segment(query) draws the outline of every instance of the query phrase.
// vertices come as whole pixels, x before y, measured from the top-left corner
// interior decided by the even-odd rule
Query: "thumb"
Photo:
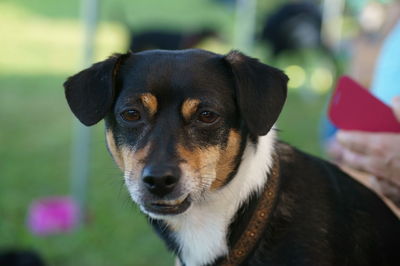
[[[397,96],[392,99],[392,108],[395,115],[398,121],[400,122],[400,96]]]

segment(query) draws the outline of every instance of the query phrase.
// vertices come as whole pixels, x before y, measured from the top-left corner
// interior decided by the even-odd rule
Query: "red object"
[[[398,122],[391,108],[373,95],[366,89],[349,77],[343,75],[339,80],[334,93],[331,99],[328,114],[331,121],[337,127],[344,130],[351,130],[371,132],[385,132],[400,133],[400,122]]]

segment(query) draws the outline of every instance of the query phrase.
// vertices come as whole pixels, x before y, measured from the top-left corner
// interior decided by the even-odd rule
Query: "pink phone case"
[[[393,132],[400,133],[400,122],[398,122],[391,108],[371,94],[371,93],[349,77],[343,75],[339,80],[334,93],[331,99],[328,114],[330,119],[336,127],[345,130],[351,130],[373,132]]]

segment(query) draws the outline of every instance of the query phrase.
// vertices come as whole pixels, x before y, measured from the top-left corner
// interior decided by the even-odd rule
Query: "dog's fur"
[[[166,51],[156,50],[132,54],[115,55],[69,78],[64,85],[67,99],[72,111],[83,124],[90,126],[105,118],[107,146],[117,164],[124,171],[125,182],[131,196],[169,247],[185,266],[218,265],[231,250],[246,226],[268,179],[273,163],[279,164],[279,191],[276,196],[276,202],[258,245],[246,258],[244,265],[399,265],[400,222],[376,195],[327,162],[305,154],[286,144],[276,141],[273,126],[285,101],[287,77],[280,71],[235,51],[224,56],[200,50]]]

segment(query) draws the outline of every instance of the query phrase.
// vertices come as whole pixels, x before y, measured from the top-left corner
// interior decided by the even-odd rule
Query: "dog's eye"
[[[132,109],[128,110],[126,110],[121,113],[120,115],[122,118],[124,120],[128,122],[137,121],[141,119],[141,116],[139,111]]]
[[[203,111],[199,114],[198,119],[198,121],[209,124],[215,122],[219,117],[219,115],[213,112],[209,111]]]

